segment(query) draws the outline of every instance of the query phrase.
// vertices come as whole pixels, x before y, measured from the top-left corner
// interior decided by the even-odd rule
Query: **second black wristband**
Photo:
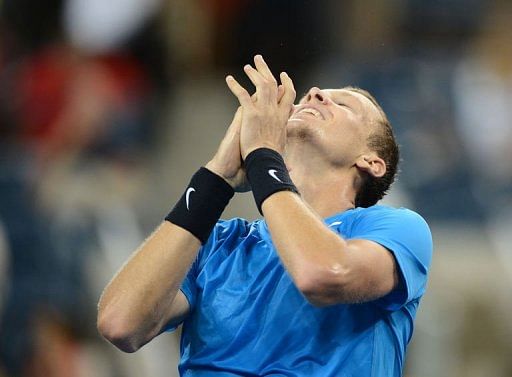
[[[267,148],[260,148],[251,152],[245,159],[244,164],[248,180],[249,180],[258,210],[262,214],[261,204],[271,195],[279,191],[290,191],[298,193],[298,191],[291,179],[282,156],[277,151]]]

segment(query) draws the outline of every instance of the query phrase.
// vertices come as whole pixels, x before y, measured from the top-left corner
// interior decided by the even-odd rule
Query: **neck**
[[[356,175],[355,168],[351,168],[334,166],[321,155],[311,144],[291,141],[287,145],[286,149],[285,160],[292,179],[306,203],[323,218],[354,208],[356,192],[355,185]]]

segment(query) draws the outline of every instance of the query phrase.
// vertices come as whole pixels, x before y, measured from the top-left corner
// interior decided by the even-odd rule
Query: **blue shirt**
[[[432,240],[430,231],[425,221],[413,211],[382,206],[349,210],[325,219],[326,225],[346,239],[364,239],[377,242],[391,251],[396,259],[400,278],[399,287],[378,300],[361,304],[340,304],[321,308],[311,305],[295,286],[279,259],[264,220],[251,222],[238,218],[217,223],[207,243],[202,247],[181,288],[189,302],[191,310],[183,326],[179,371],[182,376],[337,376],[401,376],[406,347],[413,333],[413,322],[419,302],[425,291],[432,252]]]

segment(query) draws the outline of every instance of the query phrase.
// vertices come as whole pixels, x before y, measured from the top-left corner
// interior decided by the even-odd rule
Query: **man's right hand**
[[[250,187],[248,182],[242,165],[242,161],[240,149],[240,133],[242,121],[242,108],[240,106],[234,116],[233,120],[226,133],[215,155],[205,166],[207,169],[220,176],[237,192],[243,192],[250,191]]]

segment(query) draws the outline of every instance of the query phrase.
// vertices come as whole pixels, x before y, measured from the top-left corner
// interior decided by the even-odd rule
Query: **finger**
[[[277,94],[278,103],[280,102],[284,94],[285,90],[283,85],[281,83],[278,87],[278,96]]]
[[[230,90],[237,98],[241,106],[251,106],[253,103],[251,99],[251,97],[245,88],[239,84],[233,76],[229,75],[226,78],[226,82]]]
[[[240,132],[241,125],[242,121],[243,107],[239,106],[236,111],[234,115],[233,119],[228,129],[228,134],[236,134]]]
[[[276,102],[277,92],[277,86],[275,81],[270,81],[263,77],[263,75],[250,65],[244,66],[244,70],[253,84],[255,85],[256,89],[257,99],[262,100],[269,103]]]
[[[282,72],[280,75],[280,79],[284,88],[284,93],[280,103],[286,106],[291,106],[294,102],[296,95],[296,93],[293,82],[286,72]]]
[[[225,134],[223,139],[222,139],[220,148],[225,147],[234,143],[239,143],[241,127],[242,119],[242,107],[240,106],[235,113],[232,121]]]
[[[250,65],[248,64],[244,66],[244,71],[249,78],[250,80],[256,88],[257,91],[264,83],[264,77],[254,68]]]
[[[255,66],[258,71],[265,79],[270,81],[271,82],[277,83],[277,82],[274,76],[269,68],[267,64],[261,55],[255,55],[254,60]]]

